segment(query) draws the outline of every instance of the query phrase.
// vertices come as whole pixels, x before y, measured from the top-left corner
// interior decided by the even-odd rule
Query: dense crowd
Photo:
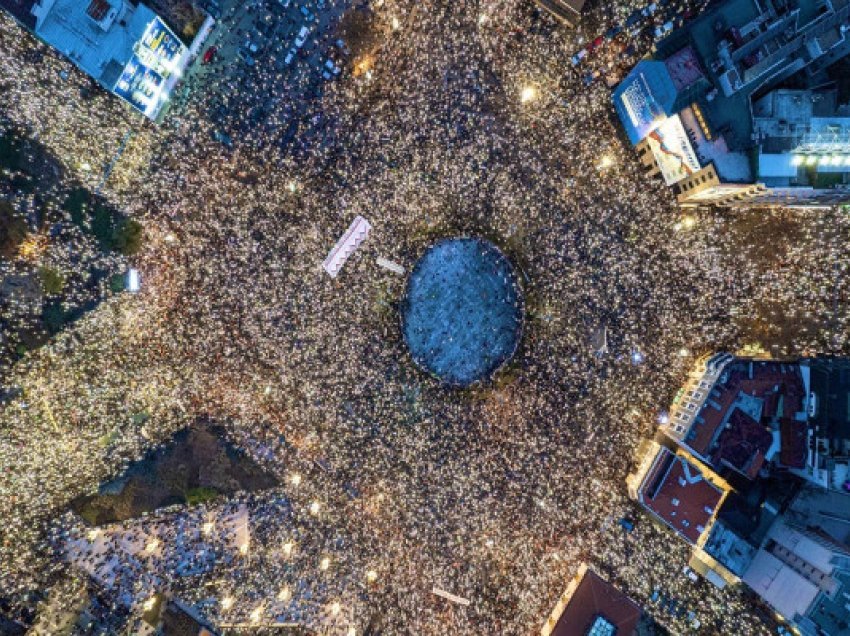
[[[685,218],[662,183],[645,177],[619,134],[606,86],[583,87],[568,63],[577,38],[517,0],[464,0],[448,3],[377,1],[372,10],[387,32],[371,73],[333,83],[287,147],[235,137],[233,151],[214,140],[203,83],[156,129],[107,96],[79,98],[80,74],[58,75],[69,66],[0,16],[0,110],[57,154],[75,177],[96,187],[101,175],[80,165],[106,166],[130,127],[135,133],[101,192],[116,206],[145,223],[147,245],[135,264],[141,272],[142,292],[113,297],[15,367],[11,382],[24,392],[0,412],[0,596],[22,594],[65,572],[61,538],[85,536],[82,522],[58,514],[70,500],[95,488],[201,414],[225,422],[231,440],[279,476],[284,486],[275,495],[247,497],[253,562],[183,574],[160,567],[156,580],[215,622],[274,618],[286,536],[297,535],[305,565],[293,582],[322,576],[324,557],[340,572],[335,588],[284,601],[315,604],[314,627],[347,633],[378,621],[389,633],[524,634],[538,629],[582,560],[589,562],[678,634],[692,629],[690,618],[653,610],[650,598],[657,588],[690,609],[709,633],[768,633],[755,608],[737,592],[693,583],[680,573],[688,552],[683,542],[652,524],[627,501],[624,483],[635,450],[700,353],[755,344],[776,345],[771,311],[798,312],[800,329],[783,335],[782,353],[847,353],[847,245],[850,216],[838,210],[757,211],[797,233],[731,231],[736,213],[696,212]],[[523,340],[513,362],[491,383],[458,392],[442,386],[414,367],[399,332],[397,309],[405,281],[374,264],[379,255],[409,268],[436,238],[481,235],[498,245],[522,273],[526,310]],[[320,261],[357,213],[369,219],[374,231],[334,280],[323,274]],[[231,107],[246,116],[264,95],[234,92]],[[601,327],[607,329],[609,352],[599,357],[590,342]],[[465,608],[432,595],[434,586],[471,600]],[[615,521],[624,515],[637,516],[637,528],[626,537]],[[589,24],[598,24],[602,6],[590,7]],[[293,514],[277,514],[281,496]],[[775,249],[751,254],[767,240]]]

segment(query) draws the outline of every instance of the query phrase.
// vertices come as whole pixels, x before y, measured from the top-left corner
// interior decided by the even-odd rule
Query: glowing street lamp
[[[144,550],[146,553],[151,554],[157,550],[161,543],[158,539],[154,538],[147,542]]]
[[[321,509],[321,504],[317,501],[313,501],[310,505],[309,507],[309,511],[311,515],[316,516],[318,515]]]
[[[302,478],[300,474],[298,473],[293,473],[290,477],[290,481],[292,485],[296,487],[300,485]]]
[[[278,593],[277,598],[280,601],[285,602],[290,600],[292,595],[291,590],[288,586],[284,586]]]
[[[400,23],[399,19],[395,16],[393,16],[391,20],[392,28],[394,30],[398,30],[400,27]]]
[[[288,541],[283,544],[282,548],[284,555],[288,557],[292,555],[295,545],[293,541]]]
[[[329,557],[326,556],[321,559],[319,566],[321,571],[326,571],[329,569],[331,561]]]
[[[213,531],[215,526],[214,522],[210,521],[203,523],[202,529],[202,533],[205,535],[210,535]]]
[[[532,86],[527,86],[522,89],[520,97],[521,103],[525,104],[530,102],[536,99],[538,95],[538,92],[536,88]]]
[[[233,606],[236,600],[231,596],[225,596],[221,601],[221,606],[224,611],[230,610]]]
[[[263,610],[262,606],[257,606],[250,614],[250,618],[253,623],[257,623],[261,620]]]
[[[601,160],[599,167],[602,169],[607,169],[613,166],[614,162],[611,157],[606,155]]]
[[[378,576],[377,570],[371,569],[366,572],[366,576],[367,582],[372,583],[373,583],[377,580]]]
[[[342,608],[340,602],[336,601],[331,604],[330,611],[333,616],[337,616],[340,612]]]

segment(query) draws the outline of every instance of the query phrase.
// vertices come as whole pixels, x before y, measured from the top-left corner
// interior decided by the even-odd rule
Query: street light
[[[226,611],[232,608],[236,600],[231,596],[225,596],[221,601],[222,609]]]
[[[293,473],[290,477],[290,481],[292,485],[296,487],[300,485],[302,478],[300,474],[298,473]]]
[[[532,86],[527,86],[522,89],[520,97],[521,103],[525,104],[530,102],[537,98],[538,92],[536,88]]]
[[[293,541],[288,541],[284,543],[282,548],[285,556],[290,557],[294,549],[295,545]]]
[[[317,501],[313,501],[310,505],[309,510],[310,514],[314,516],[318,515],[321,509],[321,504]]]
[[[366,578],[369,583],[373,583],[377,580],[378,576],[377,570],[371,569],[366,572]]]
[[[329,557],[326,556],[321,559],[319,566],[321,571],[326,571],[328,570],[330,566],[330,562],[331,562]]]

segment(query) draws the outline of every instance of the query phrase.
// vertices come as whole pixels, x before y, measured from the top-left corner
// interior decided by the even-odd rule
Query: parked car
[[[284,60],[284,65],[288,66],[292,63],[297,53],[297,49],[293,46],[288,52]]]
[[[207,49],[202,59],[202,64],[208,64],[214,60],[217,49],[215,46],[212,46]]]
[[[581,62],[587,55],[587,50],[583,49],[572,56],[571,61],[573,66],[578,66]]]
[[[304,44],[308,36],[309,36],[310,30],[307,26],[303,26],[300,30],[298,35],[295,40],[295,48],[301,48]]]
[[[612,40],[619,34],[624,30],[620,25],[615,25],[606,32],[604,36],[606,40]]]
[[[307,22],[311,22],[315,20],[315,17],[306,7],[302,5],[300,8],[300,12],[304,17]]]
[[[325,66],[329,72],[330,72],[335,76],[340,75],[341,69],[339,66],[335,65],[333,61],[328,58],[325,63]]]
[[[660,39],[673,30],[673,22],[669,21],[657,27],[656,27],[654,31],[654,35],[656,39]]]

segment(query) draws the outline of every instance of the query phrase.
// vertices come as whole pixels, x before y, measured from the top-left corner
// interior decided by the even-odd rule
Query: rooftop
[[[643,505],[692,544],[696,544],[700,536],[707,527],[723,496],[722,490],[704,478],[699,468],[681,456],[674,455],[671,450],[661,447],[638,492],[639,500]]]
[[[850,53],[850,41],[842,30],[850,13],[849,0],[791,0],[767,4],[752,0],[725,0],[657,43],[655,60],[639,62],[614,93],[614,104],[633,145],[644,138],[665,118],[696,104],[713,138],[723,138],[730,153],[745,153],[755,145],[752,100],[804,70],[811,73],[821,70]],[[733,175],[739,175],[741,166],[735,165]]]
[[[642,610],[636,603],[602,578],[592,570],[588,569],[570,597],[551,634],[555,636],[586,636],[590,634],[605,636],[612,634],[619,636],[629,636],[635,632],[642,615]]]
[[[794,420],[804,407],[805,389],[798,364],[748,360],[738,360],[728,366],[712,388],[701,409],[683,438],[683,442],[695,453],[709,462],[714,468],[729,467],[753,479],[765,460],[773,439],[769,427],[785,420]],[[786,440],[795,442],[792,427],[786,425]],[[799,447],[786,452],[787,457],[799,453]]]

